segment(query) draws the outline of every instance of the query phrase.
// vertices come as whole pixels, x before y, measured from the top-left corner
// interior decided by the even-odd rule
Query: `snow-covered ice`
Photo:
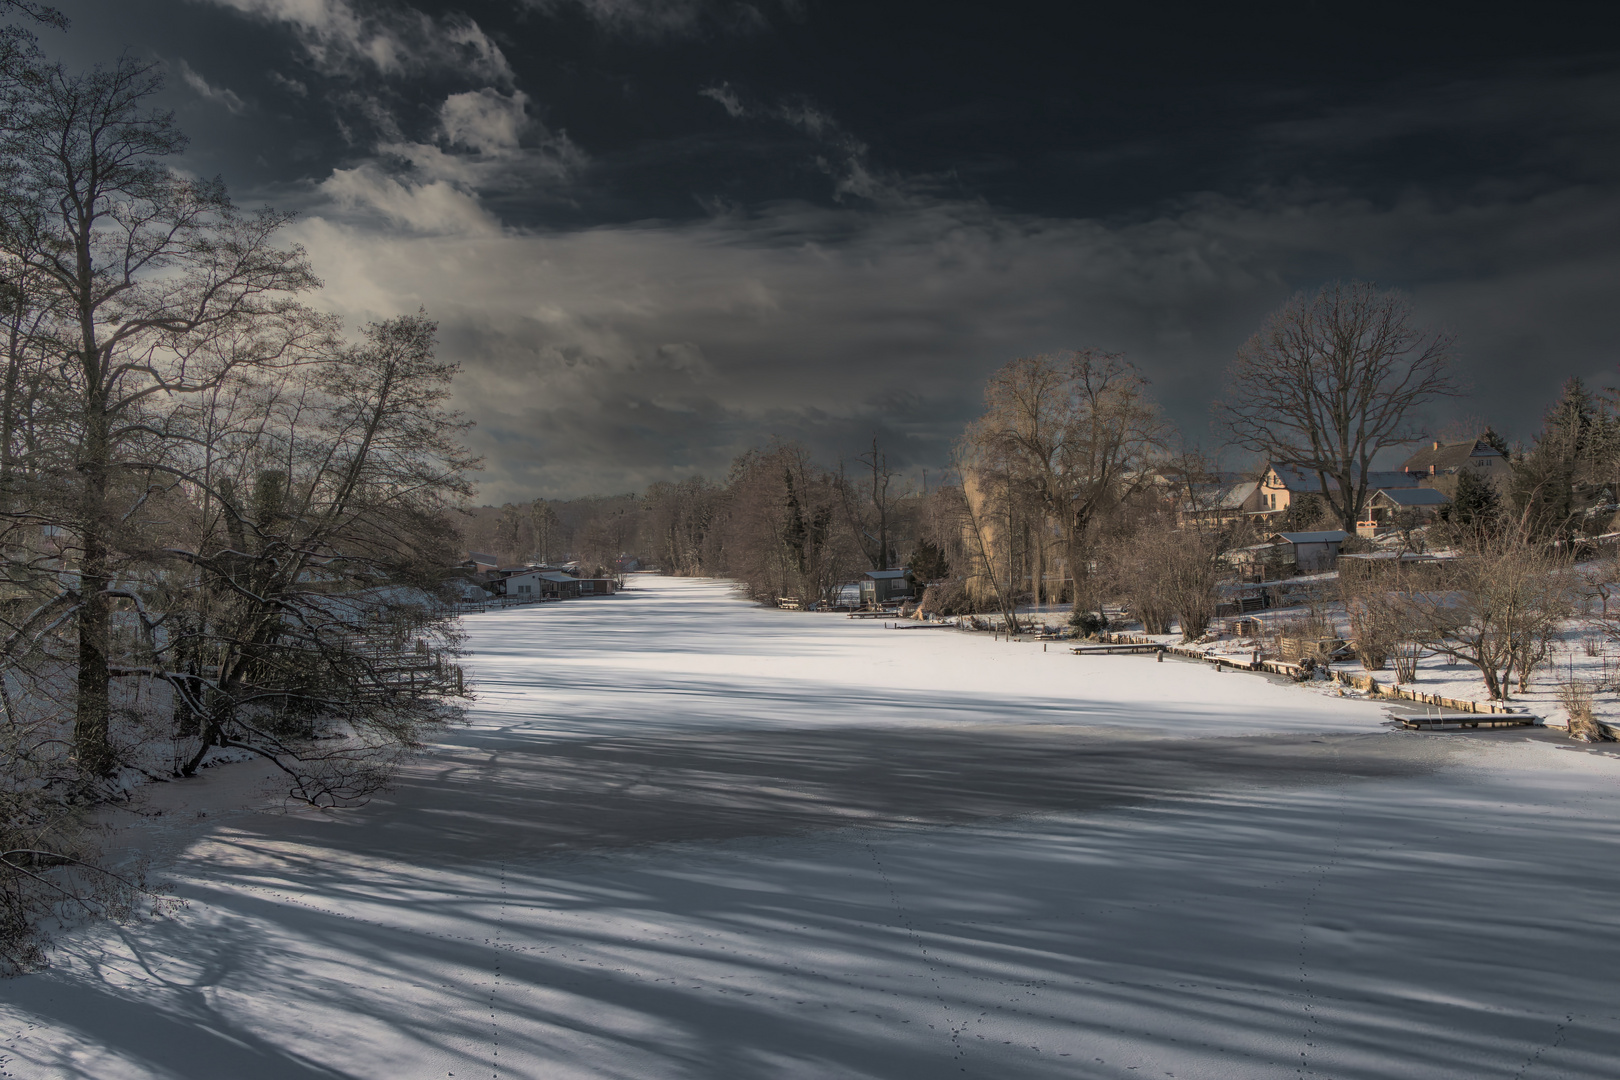
[[[190,904],[170,920],[70,934],[52,970],[0,984],[0,1075],[24,1077],[1197,1077],[1613,1077],[1620,1069],[1617,780],[1620,760],[1534,732],[1426,735],[1387,730],[1378,707],[1194,664],[1135,657],[1076,657],[1052,647],[748,607],[715,583],[642,578],[622,596],[469,617],[480,698],[473,716],[370,807],[326,815],[228,812],[233,765],[153,793],[170,811],[134,827]]]
[[[643,591],[586,602],[511,609],[474,620],[481,709],[478,724],[504,730],[614,733],[663,727],[684,730],[742,725],[883,727],[958,724],[1054,724],[1122,728],[1141,733],[1183,735],[1374,729],[1386,718],[1377,708],[1355,702],[1325,702],[1255,678],[1232,678],[1196,664],[1157,662],[1150,656],[1073,656],[1062,643],[1012,642],[912,623],[903,631],[838,615],[759,609],[744,605],[723,585],[707,581],[642,578]],[[591,605],[616,604],[610,619]]]

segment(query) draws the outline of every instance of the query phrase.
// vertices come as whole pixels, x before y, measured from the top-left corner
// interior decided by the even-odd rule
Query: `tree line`
[[[578,515],[567,536],[592,535],[593,560],[600,563],[604,539],[672,573],[735,577],[756,597],[830,600],[863,570],[911,565],[923,581],[956,582],[935,601],[953,609],[999,611],[1011,620],[1026,602],[1094,610],[1126,591],[1152,627],[1184,614],[1189,624],[1212,583],[1218,553],[1248,536],[1217,515],[1220,528],[1188,530],[1186,510],[1209,496],[1220,476],[1213,457],[1187,444],[1155,400],[1148,378],[1125,356],[1087,347],[1070,353],[1015,358],[989,377],[982,411],[957,440],[949,470],[930,487],[894,470],[877,441],[847,461],[820,464],[802,446],[777,442],[739,456],[724,479],[658,483],[641,495],[563,504],[544,500],[485,511],[500,524],[482,533],[513,561],[533,557],[541,535],[564,536],[555,519],[565,504]],[[1218,417],[1232,445],[1260,457],[1289,462],[1322,477],[1321,512],[1354,525],[1367,506],[1366,472],[1379,452],[1414,441],[1421,409],[1456,389],[1450,339],[1419,329],[1405,299],[1365,283],[1344,283],[1295,298],[1273,315],[1238,355]]]
[[[988,378],[982,412],[957,439],[950,470],[927,486],[892,469],[878,441],[839,464],[819,463],[800,445],[776,442],[738,457],[725,478],[658,483],[639,495],[489,508],[491,542],[517,562],[545,543],[600,567],[627,553],[673,574],[730,577],[757,600],[834,603],[863,570],[905,566],[928,587],[920,606],[942,614],[992,613],[1015,629],[1029,607],[1061,606],[1088,633],[1106,625],[1105,610],[1123,611],[1148,632],[1200,637],[1215,617],[1224,589],[1242,577],[1231,558],[1279,531],[1343,530],[1345,552],[1371,551],[1374,543],[1357,535],[1375,489],[1376,466],[1427,435],[1437,407],[1467,387],[1453,338],[1422,326],[1404,295],[1352,280],[1297,294],[1269,316],[1235,355],[1213,413],[1223,444],[1210,453],[1190,445],[1162,413],[1147,378],[1125,357],[1093,348],[1013,359]],[[1406,672],[1415,649],[1476,665],[1490,694],[1505,697],[1544,665],[1557,624],[1585,594],[1572,568],[1584,542],[1608,529],[1620,507],[1620,399],[1571,379],[1530,443],[1513,447],[1478,421],[1452,424],[1456,441],[1486,441],[1509,463],[1510,481],[1499,488],[1462,469],[1436,519],[1405,509],[1391,517],[1399,553],[1444,547],[1462,556],[1449,591],[1410,581],[1344,581],[1329,598],[1349,617],[1368,667]],[[1266,463],[1285,464],[1314,483],[1283,512],[1260,521],[1224,502]],[[1233,475],[1217,467],[1220,454],[1249,454],[1257,467]],[[1316,597],[1301,632],[1333,636]]]
[[[154,780],[190,775],[219,754],[254,754],[277,765],[292,796],[323,807],[364,799],[427,728],[453,718],[463,684],[454,662],[459,634],[438,594],[460,544],[458,513],[472,491],[464,422],[446,407],[455,367],[434,357],[435,324],[423,313],[371,325],[353,340],[311,301],[320,286],[303,251],[284,240],[288,214],[237,207],[220,180],[188,177],[173,164],[188,143],[171,116],[153,105],[163,80],[155,65],[128,58],[80,72],[46,58],[28,33],[12,27],[0,39],[0,313],[6,347],[0,389],[0,963],[19,970],[40,960],[39,917],[61,905],[111,910],[129,902],[139,882],[100,863],[84,826],[92,808],[143,774]],[[6,10],[64,23],[50,9],[10,2]]]

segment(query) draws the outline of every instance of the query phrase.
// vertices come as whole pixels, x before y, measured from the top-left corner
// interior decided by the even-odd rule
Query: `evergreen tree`
[[[1449,524],[1478,533],[1489,531],[1497,521],[1500,511],[1500,496],[1493,485],[1466,469],[1459,472],[1455,491],[1451,502],[1441,510],[1441,518]]]
[[[1604,477],[1604,450],[1608,441],[1606,424],[1593,397],[1580,379],[1572,376],[1565,384],[1560,399],[1549,409],[1531,450],[1514,468],[1513,501],[1533,529],[1543,536],[1567,536],[1573,534],[1578,516],[1592,500]]]
[[[937,545],[925,538],[919,541],[908,563],[908,569],[916,580],[926,582],[945,579],[951,575],[950,563],[944,551]]]

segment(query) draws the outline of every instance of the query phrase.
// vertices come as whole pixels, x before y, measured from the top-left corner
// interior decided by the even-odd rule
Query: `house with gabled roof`
[[[495,584],[495,590],[498,594],[521,600],[539,600],[543,596],[545,583],[540,573],[533,571],[520,571],[506,575]]]
[[[1321,495],[1322,487],[1316,472],[1288,463],[1270,463],[1263,474],[1258,491],[1261,517],[1284,513],[1294,500],[1305,495]],[[1366,474],[1369,496],[1380,491],[1417,488],[1419,484],[1419,477],[1402,470],[1370,471]],[[1328,492],[1338,491],[1338,482],[1330,475],[1326,480]]]
[[[1177,509],[1178,523],[1184,526],[1194,522],[1221,523],[1263,513],[1259,479],[1238,474],[1218,474],[1210,482],[1191,485],[1182,497]]]
[[[890,569],[866,571],[859,583],[859,594],[863,606],[875,606],[915,596],[915,584],[908,569]]]
[[[1465,470],[1493,485],[1499,494],[1507,494],[1512,474],[1511,462],[1505,453],[1481,439],[1461,442],[1446,444],[1435,441],[1411,455],[1402,466],[1402,471],[1415,478],[1420,486],[1439,490],[1449,497],[1455,494],[1458,473]]]
[[[1430,521],[1450,500],[1445,493],[1434,488],[1420,487],[1413,489],[1380,490],[1369,501],[1369,519],[1380,525],[1387,525],[1398,515],[1404,512],[1413,512]]]
[[[1335,568],[1343,542],[1347,539],[1349,534],[1340,530],[1278,533],[1269,538],[1272,544],[1286,545],[1299,572],[1305,574],[1331,570]]]

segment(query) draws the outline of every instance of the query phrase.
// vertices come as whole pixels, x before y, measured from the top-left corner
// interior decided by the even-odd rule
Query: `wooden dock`
[[[1391,713],[1392,718],[1401,723],[1406,729],[1431,731],[1444,730],[1482,729],[1540,726],[1543,722],[1541,717],[1528,713],[1500,714],[1473,714],[1452,712],[1447,713],[1400,715]]]
[[[1094,654],[1135,654],[1154,653],[1167,651],[1168,647],[1157,643],[1126,643],[1073,647],[1070,651],[1077,655]]]

